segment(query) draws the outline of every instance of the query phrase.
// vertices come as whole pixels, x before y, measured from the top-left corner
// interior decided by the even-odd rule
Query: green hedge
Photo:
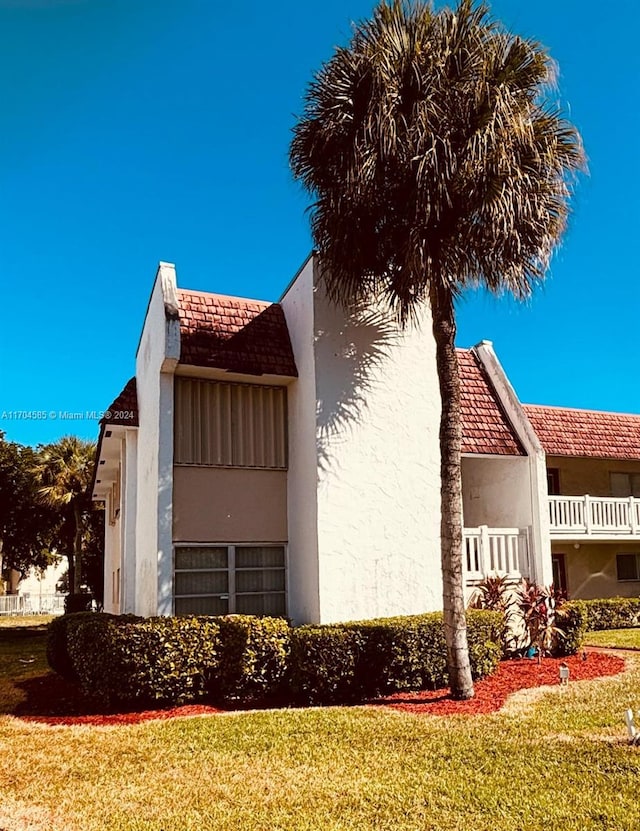
[[[78,677],[69,653],[68,644],[69,633],[79,623],[86,620],[88,616],[93,616],[93,612],[81,611],[62,615],[53,619],[49,624],[46,651],[47,660],[51,668],[67,680],[73,682],[78,682]],[[124,618],[102,613],[99,617],[103,621],[107,619],[120,621]]]
[[[447,682],[444,635],[441,613],[323,626],[307,626],[293,629],[282,619],[232,615],[224,617],[139,618],[90,613],[66,615],[51,624],[47,652],[52,668],[80,685],[84,692],[106,705],[159,703],[178,704],[206,696],[217,701],[317,703],[366,700],[391,691],[443,687]],[[469,649],[474,679],[492,673],[500,659],[503,618],[499,612],[471,611],[467,613]]]
[[[304,626],[291,631],[291,688],[296,700],[303,703],[322,703],[363,700],[382,694],[401,690],[445,687],[447,683],[445,639],[441,612],[419,615],[324,626]],[[494,671],[501,657],[502,647],[503,616],[497,612],[467,611],[467,625],[470,656],[474,678],[482,677]]]
[[[640,626],[640,598],[627,598],[617,597],[619,598],[599,599],[579,601],[584,604],[586,619],[586,626],[588,631],[611,629],[633,628]]]
[[[65,614],[56,618],[49,623],[46,650],[46,656],[50,667],[56,672],[68,681],[76,681],[77,679],[73,670],[73,666],[68,652],[67,635],[69,624],[76,615]]]
[[[290,626],[285,619],[242,615],[232,615],[215,619],[220,628],[220,655],[218,667],[211,679],[210,690],[214,697],[223,701],[254,701],[275,700],[281,693],[287,671],[290,646]]]
[[[554,655],[563,656],[574,654],[579,650],[583,643],[587,629],[587,613],[585,601],[571,601],[563,604],[559,609],[556,620],[556,626],[564,633],[564,637],[559,637],[555,639]]]
[[[219,624],[212,618],[179,618],[165,617],[136,620],[120,619],[100,614],[89,614],[68,629],[68,650],[73,669],[84,692],[108,705],[152,702],[178,704],[197,699],[207,693],[210,680],[218,666],[219,640]]]
[[[290,686],[292,695],[298,703],[328,703],[356,699],[356,688],[360,664],[358,660],[361,653],[363,640],[361,633],[352,629],[338,627],[316,626],[305,626],[292,630],[291,639]]]
[[[276,698],[281,691],[288,667],[290,626],[283,619],[242,616],[215,617],[143,618],[82,612],[57,618],[49,625],[47,657],[51,667],[68,680],[79,684],[85,693],[107,705],[155,702],[178,704],[205,696],[221,701],[254,701]]]

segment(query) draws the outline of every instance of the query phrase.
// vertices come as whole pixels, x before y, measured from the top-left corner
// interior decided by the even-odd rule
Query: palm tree
[[[68,528],[66,550],[69,563],[69,585],[74,593],[79,593],[82,580],[82,541],[84,530],[83,518],[91,508],[88,491],[92,476],[95,457],[95,445],[91,442],[80,439],[74,436],[66,436],[53,443],[40,448],[37,455],[37,461],[32,471],[38,484],[38,497],[42,503],[58,509],[63,513],[64,518],[63,527]]]
[[[451,693],[460,699],[473,696],[466,635],[462,554],[460,389],[455,344],[455,300],[466,287],[477,286],[526,298],[544,275],[565,227],[572,180],[585,163],[580,136],[548,99],[555,82],[555,65],[541,44],[512,35],[490,18],[487,5],[461,0],[455,9],[434,10],[432,4],[382,0],[369,20],[356,26],[348,48],[339,48],[316,74],[306,94],[304,111],[296,126],[289,154],[293,173],[313,196],[312,232],[328,297],[347,308],[382,299],[404,327],[424,306],[430,306],[442,405],[440,431],[441,465],[443,606]]]

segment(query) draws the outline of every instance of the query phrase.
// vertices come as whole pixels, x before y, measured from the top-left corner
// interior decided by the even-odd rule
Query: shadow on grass
[[[23,698],[13,709],[10,714],[20,717],[33,716],[73,716],[94,714],[98,715],[112,712],[84,696],[78,688],[50,671],[42,675],[16,680],[13,685],[22,692]]]

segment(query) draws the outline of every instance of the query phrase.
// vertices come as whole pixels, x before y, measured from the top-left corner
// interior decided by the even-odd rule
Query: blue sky
[[[134,355],[157,261],[175,261],[180,286],[276,300],[310,249],[305,195],[291,179],[286,160],[290,133],[313,71],[349,38],[351,21],[368,16],[373,4],[359,0],[222,3],[209,0],[0,0],[0,77],[2,108],[0,139],[0,215],[2,314],[0,333],[0,426],[9,439],[35,445],[71,432],[95,439],[98,425],[92,420],[64,421],[58,414],[104,410],[134,371]],[[464,297],[459,308],[459,344],[465,346],[490,338],[522,401],[640,412],[640,385],[637,381],[638,277],[640,154],[639,126],[640,76],[636,34],[640,19],[635,1],[622,0],[604,9],[592,0],[495,0],[492,11],[514,31],[543,41],[560,65],[559,100],[583,134],[591,173],[579,183],[570,227],[545,286],[525,305],[478,296]],[[43,420],[16,419],[15,412],[42,411]]]

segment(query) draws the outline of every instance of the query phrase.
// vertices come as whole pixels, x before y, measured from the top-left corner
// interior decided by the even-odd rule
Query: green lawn
[[[629,629],[607,630],[588,632],[586,638],[586,644],[591,645],[605,647],[615,647],[629,649],[640,650],[640,628],[633,628]]]
[[[0,629],[12,628],[35,627],[46,627],[49,622],[53,619],[53,615],[0,615]]]
[[[252,712],[118,727],[48,727],[0,716],[0,830],[41,829],[52,831],[329,831],[582,831],[586,829],[625,831],[640,828],[640,750],[626,746],[622,714],[627,705],[640,709],[640,656],[631,658],[628,672],[621,676],[532,693],[526,691],[511,699],[504,711],[490,716],[442,718],[364,707]],[[4,671],[41,671],[42,642],[24,635],[19,647],[0,640]],[[35,654],[37,666],[11,663],[25,646]]]
[[[37,625],[25,625],[25,617],[4,617],[0,626],[0,713],[11,713],[25,698],[25,694],[20,686],[21,682],[41,676],[48,670],[45,653],[47,622],[51,618],[45,618],[44,622],[38,621]]]

